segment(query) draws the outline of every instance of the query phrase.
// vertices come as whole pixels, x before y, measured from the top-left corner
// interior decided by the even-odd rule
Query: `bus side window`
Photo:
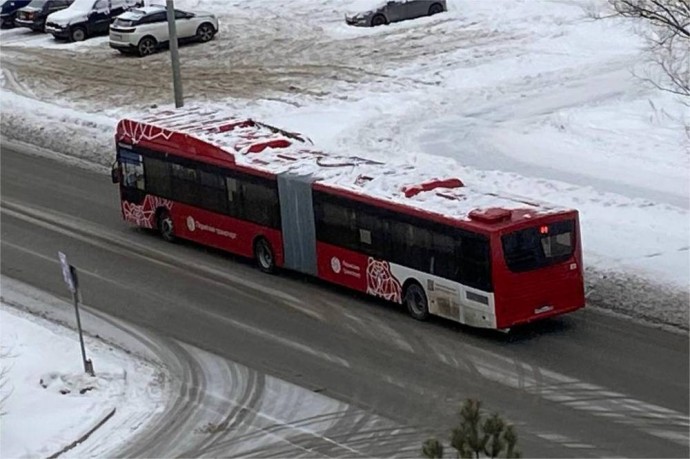
[[[172,187],[173,199],[188,204],[198,206],[202,205],[200,197],[198,182],[198,174],[196,168],[187,167],[180,164],[172,163],[171,167],[172,175],[171,183]]]
[[[453,237],[436,231],[433,235],[433,247],[432,251],[434,255],[434,262],[432,274],[448,279],[458,281],[456,269],[458,265],[458,261],[455,256],[456,250],[456,242]]]
[[[315,210],[317,239],[326,243],[354,250],[359,249],[360,239],[360,235],[358,230],[355,212],[350,208],[339,204],[328,202],[322,199],[317,199],[315,202]]]
[[[357,225],[359,238],[360,250],[370,256],[377,258],[385,258],[388,251],[388,244],[389,240],[388,233],[388,223],[375,214],[359,210],[356,211],[357,217]]]
[[[267,184],[241,181],[239,185],[242,204],[242,210],[243,218],[258,224],[275,228],[280,227],[280,213],[278,201],[277,188],[275,190]]]
[[[229,215],[233,217],[240,217],[240,201],[238,181],[236,178],[229,177],[225,177],[227,200],[227,210]]]
[[[472,237],[466,236],[462,238],[462,243],[460,252],[461,256],[461,266],[460,279],[463,284],[487,291],[492,291],[492,286],[489,243],[487,239],[483,237]]]
[[[396,221],[391,223],[390,227],[391,251],[393,261],[419,271],[430,273],[432,270],[432,236],[430,231],[410,224]]]
[[[144,157],[144,166],[146,181],[146,186],[147,192],[161,197],[170,198],[172,194],[171,189],[171,181],[169,164],[161,160],[148,157]]]
[[[199,170],[199,178],[201,190],[200,200],[202,205],[205,209],[217,212],[224,213],[227,211],[226,202],[226,198],[225,183],[219,174],[208,172],[203,170]]]

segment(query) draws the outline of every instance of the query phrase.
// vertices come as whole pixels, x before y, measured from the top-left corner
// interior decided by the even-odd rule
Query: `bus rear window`
[[[550,266],[567,260],[572,256],[575,244],[575,224],[574,219],[526,229],[510,233],[502,237],[503,252],[509,269],[515,272],[523,272]]]

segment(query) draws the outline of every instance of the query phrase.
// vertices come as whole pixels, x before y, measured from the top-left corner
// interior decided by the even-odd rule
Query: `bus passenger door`
[[[133,152],[124,150],[120,150],[118,157],[119,170],[117,172],[113,171],[112,173],[117,175],[118,182],[120,183],[121,195],[121,200],[134,204],[140,204],[146,196],[145,187],[144,167],[142,156]],[[115,176],[110,177],[115,180]]]

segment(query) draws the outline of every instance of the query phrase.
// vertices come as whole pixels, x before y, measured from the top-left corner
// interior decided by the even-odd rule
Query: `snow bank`
[[[81,111],[39,101],[3,90],[0,94],[0,102],[2,109],[0,116],[0,129],[4,139],[30,143],[48,152],[60,154],[79,159],[98,166],[109,166],[114,158],[114,131],[117,119],[98,114]]]
[[[70,449],[68,456],[91,457],[102,457],[122,445],[164,405],[165,393],[159,385],[161,371],[153,365],[96,338],[85,336],[87,357],[94,361],[95,377],[84,374],[78,337],[76,331],[7,304],[7,296],[14,297],[15,284],[3,278],[3,297],[0,306],[0,321],[2,325],[0,362],[7,381],[2,387],[3,412],[1,433],[2,456],[16,458],[41,456],[46,457],[64,450],[106,420],[85,442]],[[90,324],[86,321],[82,324],[88,330]]]

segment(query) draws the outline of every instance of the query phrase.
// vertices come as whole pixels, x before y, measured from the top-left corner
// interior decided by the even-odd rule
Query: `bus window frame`
[[[317,241],[354,251],[445,279],[487,292],[493,292],[492,246],[490,237],[453,226],[422,219],[402,212],[394,211],[320,190],[314,190],[312,196],[314,207]],[[435,233],[455,240],[453,273],[438,273],[434,266],[436,257],[433,247]],[[372,214],[378,218],[388,233],[378,236],[382,246],[373,248],[373,244],[361,244],[360,239],[360,228],[358,212]],[[322,219],[324,202],[328,205],[339,205],[355,212],[354,218],[350,218],[354,225],[341,226],[337,229],[325,228]],[[411,240],[419,240],[414,231],[427,233],[428,246],[412,248],[409,244],[401,245],[396,242],[398,238],[393,232],[406,226],[414,228]],[[462,252],[463,241],[481,241],[485,249],[485,257],[480,264],[474,261],[466,266]],[[411,250],[415,250],[416,256],[410,257]],[[353,232],[348,237],[347,231]],[[376,235],[372,233],[374,240]]]
[[[168,194],[161,194],[160,190],[150,190],[147,186],[142,192],[147,193],[217,214],[274,229],[281,229],[281,223],[277,180],[250,174],[225,167],[210,164],[185,158],[170,154],[137,146],[126,149],[119,147],[122,151],[141,156],[145,182],[147,173],[145,164],[147,160],[162,161],[167,167],[167,177],[170,187]],[[222,204],[216,202],[217,206],[209,203],[214,200],[205,201],[204,193],[205,189],[201,181],[202,173],[219,176],[218,198],[222,197]],[[195,193],[178,194],[176,181],[181,183],[186,179],[173,176],[173,164],[179,168],[194,169],[195,180],[186,180],[193,183]],[[262,187],[270,192],[270,199],[267,199],[268,193],[260,203],[255,202],[247,203],[247,198],[242,192],[242,188]],[[228,199],[227,184],[227,179],[236,180],[239,189],[238,202]],[[261,219],[252,213],[252,219],[247,218],[246,208],[264,207],[265,214]]]

